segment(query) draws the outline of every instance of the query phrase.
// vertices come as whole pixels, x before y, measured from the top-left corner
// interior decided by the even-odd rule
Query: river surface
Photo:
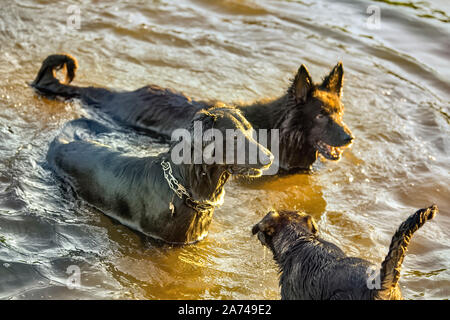
[[[448,299],[450,295],[450,65],[450,3],[446,1],[311,1],[202,0],[158,1],[62,1],[0,0],[0,299],[279,299],[278,274],[270,252],[262,247],[250,230],[272,207],[305,210],[317,220],[321,237],[338,244],[347,254],[362,257],[378,265],[384,259],[392,236],[399,224],[417,209],[436,203],[441,212],[414,235],[404,262],[400,284],[406,299]],[[344,62],[345,80],[343,101],[346,109],[344,119],[357,138],[340,162],[317,161],[312,172],[250,181],[233,180],[226,187],[225,203],[216,212],[208,237],[197,244],[181,247],[162,246],[121,225],[73,197],[69,191],[46,167],[45,157],[49,144],[65,122],[89,114],[76,102],[52,101],[38,97],[26,84],[33,80],[44,58],[51,53],[71,52],[81,63],[74,83],[122,89],[133,89],[152,83],[182,91],[195,98],[220,100],[229,103],[276,97],[282,94],[300,65],[304,62],[317,82],[340,60]],[[166,149],[149,138],[130,133],[108,141],[124,151],[158,153]]]

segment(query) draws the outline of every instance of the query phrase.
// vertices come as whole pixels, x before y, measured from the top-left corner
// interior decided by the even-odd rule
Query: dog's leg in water
[[[426,221],[431,219],[438,213],[438,209],[436,205],[419,210],[402,223],[394,235],[387,255],[381,266],[380,275],[381,285],[381,289],[375,291],[375,298],[380,299],[397,299],[401,298],[400,290],[398,288],[398,283],[400,276],[401,267],[406,253],[409,242],[414,232],[424,225]]]

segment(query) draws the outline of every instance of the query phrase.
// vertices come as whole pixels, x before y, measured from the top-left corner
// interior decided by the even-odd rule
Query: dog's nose
[[[347,142],[345,143],[350,143],[354,140],[354,136],[350,135],[348,135],[348,136],[345,141]]]
[[[254,235],[260,231],[259,224],[258,222],[258,224],[254,225],[252,229],[252,234]]]
[[[345,144],[349,144],[354,140],[354,136],[349,132],[346,130],[343,132],[341,132],[341,141],[345,142],[343,143]]]

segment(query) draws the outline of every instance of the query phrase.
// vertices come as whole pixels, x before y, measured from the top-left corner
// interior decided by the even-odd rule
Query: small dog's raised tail
[[[426,221],[431,220],[438,213],[438,209],[436,205],[431,205],[433,206],[419,210],[402,223],[394,235],[391,242],[388,254],[382,264],[380,272],[381,288],[376,294],[378,298],[389,299],[396,295],[392,290],[396,290],[400,275],[401,268],[407,249],[410,240],[414,232],[424,225]]]
[[[44,95],[56,95],[69,98],[74,97],[78,94],[76,88],[69,85],[75,77],[75,73],[78,67],[78,62],[74,57],[68,54],[57,54],[48,56],[44,61],[34,81],[30,85]],[[63,68],[65,69],[65,80],[62,84],[56,77],[55,72]]]

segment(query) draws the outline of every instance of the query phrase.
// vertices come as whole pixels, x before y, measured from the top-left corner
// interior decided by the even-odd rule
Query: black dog
[[[414,232],[418,230],[426,221],[433,218],[438,211],[438,207],[434,206],[419,210],[402,223],[392,239],[388,255],[382,263],[377,286],[375,277],[371,278],[370,270],[375,271],[369,262],[360,258],[348,257],[337,246],[318,237],[318,229],[312,217],[307,214],[289,211],[273,212],[268,213],[260,222],[253,227],[252,233],[257,235],[262,244],[268,246],[272,251],[281,273],[280,282],[282,299],[315,300],[371,300],[380,299],[387,300],[402,299],[401,292],[398,283],[400,276],[401,266],[406,253],[407,246]]]
[[[226,162],[206,164],[174,163],[171,152],[179,143],[174,143],[168,152],[155,157],[138,157],[125,155],[110,148],[91,141],[90,137],[108,133],[113,130],[92,120],[82,119],[72,121],[66,124],[61,133],[51,144],[47,156],[48,163],[57,174],[72,185],[77,194],[90,204],[122,223],[149,236],[171,243],[191,243],[202,239],[207,233],[215,206],[221,204],[224,194],[224,185],[231,175],[259,176],[263,170],[269,167],[273,158],[269,151],[254,141],[250,133],[252,128],[237,109],[221,106],[197,112],[192,121],[199,121],[205,131],[213,127],[223,132],[227,129],[232,129],[243,134],[246,149],[254,146],[260,153],[260,162],[251,165],[247,156],[244,164]],[[221,140],[208,143],[200,143],[202,153],[210,146],[226,145]],[[237,143],[232,151],[227,148],[222,157],[232,159],[228,153],[233,152],[232,156],[242,152]],[[191,137],[195,132],[194,124],[190,128]],[[190,147],[195,152],[195,142]]]
[[[339,160],[344,148],[352,142],[353,136],[342,120],[344,109],[341,101],[344,73],[342,63],[338,63],[320,85],[313,84],[310,74],[304,65],[300,67],[291,86],[283,96],[268,103],[257,102],[251,105],[238,106],[255,129],[279,129],[279,167],[286,170],[310,169],[320,152],[328,160]],[[109,114],[116,120],[125,125],[145,131],[149,130],[170,137],[173,129],[187,127],[197,111],[211,107],[211,103],[194,101],[182,94],[153,85],[147,86],[131,92],[116,92],[101,88],[87,87],[85,88],[69,85],[74,78],[77,65],[76,59],[68,55],[52,55],[45,59],[35,80],[31,85],[40,93],[48,97],[59,96],[66,98],[78,98],[86,105],[97,108]],[[64,67],[67,71],[65,83],[60,83],[53,72]],[[272,141],[269,135],[268,142]]]

